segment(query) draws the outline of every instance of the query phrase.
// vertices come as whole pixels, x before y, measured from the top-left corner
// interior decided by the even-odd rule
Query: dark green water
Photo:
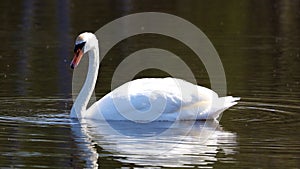
[[[28,0],[20,1],[0,1],[0,36],[1,40],[0,61],[0,168],[145,168],[191,167],[201,168],[300,168],[300,146],[299,142],[300,112],[300,1],[284,0],[276,2],[270,0],[262,1],[214,1],[170,1],[166,0],[158,1],[69,1],[65,0],[49,1]],[[69,67],[75,38],[81,31],[95,31],[111,21],[127,14],[150,11],[168,13],[184,18],[198,27],[207,35],[220,55],[226,74],[228,95],[238,96],[242,98],[239,104],[224,112],[219,124],[211,123],[204,124],[199,122],[184,139],[180,140],[182,129],[172,129],[179,135],[166,136],[144,143],[137,137],[124,138],[104,130],[103,123],[87,122],[80,126],[77,121],[71,121],[68,116],[72,105],[72,72]],[[96,90],[98,100],[110,90],[110,83],[113,72],[122,60],[133,52],[144,48],[155,47],[171,51],[181,57],[192,70],[196,77],[199,85],[210,87],[209,78],[203,65],[197,56],[186,46],[177,40],[160,35],[148,34],[128,38],[115,45],[102,62]],[[157,70],[147,70],[139,73],[136,77],[164,77],[167,73]],[[210,132],[216,126],[217,130],[204,142],[197,133],[201,131]],[[116,125],[125,126],[124,130],[139,132],[146,129],[132,129],[130,124],[117,123]],[[158,147],[166,147],[177,145],[163,154]],[[159,130],[169,124],[162,123],[157,125]],[[179,125],[185,128],[186,122]]]

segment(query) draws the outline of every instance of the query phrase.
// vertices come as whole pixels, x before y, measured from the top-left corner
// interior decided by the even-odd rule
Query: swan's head
[[[80,61],[83,55],[89,51],[97,47],[98,47],[98,41],[96,37],[93,33],[87,32],[83,32],[85,33],[82,33],[76,38],[74,50],[74,56],[72,61],[70,65],[72,69],[76,68]]]

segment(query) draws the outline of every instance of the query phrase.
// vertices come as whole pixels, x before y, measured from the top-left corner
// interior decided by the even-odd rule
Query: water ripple
[[[287,100],[272,99],[252,98],[243,98],[243,99],[237,106],[233,108],[234,111],[238,111],[247,112],[247,115],[245,115],[241,118],[240,119],[236,119],[234,120],[242,121],[244,120],[248,122],[253,122],[274,123],[295,123],[300,121],[300,116],[299,111],[300,113],[300,106],[296,103],[298,103],[298,100],[291,100],[293,99]]]

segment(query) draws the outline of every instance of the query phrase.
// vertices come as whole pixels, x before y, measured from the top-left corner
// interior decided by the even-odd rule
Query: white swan
[[[72,69],[78,65],[84,53],[87,53],[89,57],[89,64],[87,76],[84,84],[72,107],[70,115],[71,118],[81,118],[107,120],[123,120],[146,121],[161,120],[165,121],[186,120],[216,119],[226,109],[236,104],[239,99],[229,96],[219,98],[215,92],[207,88],[195,85],[180,79],[172,78],[148,78],[140,79],[128,82],[119,87],[106,95],[101,99],[93,104],[88,110],[87,105],[95,87],[99,68],[99,56],[98,41],[95,34],[86,32],[79,35],[76,40],[74,52],[75,54],[71,64]]]

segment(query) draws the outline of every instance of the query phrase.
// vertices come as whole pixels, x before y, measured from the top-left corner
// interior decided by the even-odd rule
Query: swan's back
[[[218,95],[213,91],[204,87],[198,86],[180,79],[170,78],[145,78],[128,82],[117,88],[105,96],[89,108],[85,116],[86,118],[112,120],[128,120],[125,115],[128,115],[139,120],[143,121],[151,119],[168,121],[183,120],[208,119],[216,119],[222,111],[235,104],[234,99],[229,97],[223,98],[218,98]]]

